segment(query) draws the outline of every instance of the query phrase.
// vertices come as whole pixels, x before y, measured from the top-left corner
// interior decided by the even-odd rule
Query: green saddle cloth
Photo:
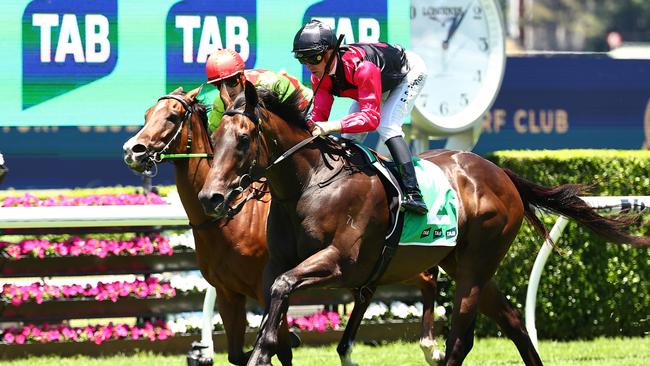
[[[426,160],[414,156],[413,161],[419,186],[425,202],[429,210],[427,215],[421,215],[407,211],[405,213],[403,228],[399,244],[408,245],[455,246],[458,233],[457,210],[458,196],[451,186],[442,170],[436,165]]]

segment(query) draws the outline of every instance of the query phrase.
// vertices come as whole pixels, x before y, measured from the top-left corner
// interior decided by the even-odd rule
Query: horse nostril
[[[199,198],[206,212],[206,213],[213,212],[221,205],[223,204],[225,199],[223,195],[218,193],[200,193]]]
[[[142,144],[135,144],[131,149],[132,152],[136,154],[142,154],[146,152],[146,147]]]
[[[210,198],[210,202],[213,206],[215,208],[217,207],[224,202],[224,196],[221,194],[216,193],[212,194]]]

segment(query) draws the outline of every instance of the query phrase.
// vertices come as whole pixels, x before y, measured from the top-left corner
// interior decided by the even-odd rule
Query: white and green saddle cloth
[[[405,212],[404,222],[399,244],[404,245],[437,246],[455,246],[458,233],[457,210],[458,199],[456,191],[452,188],[443,171],[436,165],[426,160],[414,156],[413,161],[419,186],[428,210],[427,215],[420,215],[409,211]]]

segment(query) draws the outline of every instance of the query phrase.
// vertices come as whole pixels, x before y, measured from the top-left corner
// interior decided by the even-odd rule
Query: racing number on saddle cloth
[[[429,210],[427,215],[421,215],[410,212],[405,212],[404,222],[399,244],[405,245],[455,246],[458,233],[457,210],[457,204],[458,200],[456,191],[452,188],[443,171],[436,165],[426,160],[414,156],[413,161],[419,186],[425,202]]]

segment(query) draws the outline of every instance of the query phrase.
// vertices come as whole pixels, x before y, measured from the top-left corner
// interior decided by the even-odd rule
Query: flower
[[[162,255],[173,255],[173,249],[167,238],[159,234],[153,234],[145,236],[138,236],[125,240],[120,240],[97,238],[84,238],[72,236],[62,241],[50,241],[46,239],[26,239],[16,243],[4,242],[0,242],[0,254],[5,253],[8,258],[15,259],[20,259],[26,257],[36,258],[53,257],[76,256],[86,255],[104,258],[110,255],[144,255],[156,253]]]
[[[289,327],[295,326],[302,330],[324,332],[329,329],[338,329],[341,322],[339,314],[335,312],[323,311],[310,315],[297,318],[288,317],[287,320]]]
[[[123,339],[131,336],[132,339],[137,339],[145,334],[148,339],[153,341],[166,339],[174,334],[165,323],[157,320],[155,323],[147,322],[139,326],[130,326],[125,324],[91,325],[83,327],[72,327],[62,324],[49,324],[35,325],[29,324],[22,328],[9,327],[0,331],[0,335],[3,343],[9,344],[67,342],[72,342],[91,341],[98,345],[110,340]]]
[[[10,303],[15,306],[20,306],[23,302],[30,301],[34,301],[39,304],[56,299],[74,299],[93,298],[97,301],[104,301],[108,300],[115,302],[122,298],[128,297],[143,298],[173,298],[176,294],[176,290],[167,283],[161,281],[156,277],[150,277],[145,280],[136,280],[132,282],[119,281],[108,283],[98,282],[95,286],[87,285],[83,286],[77,285],[68,285],[58,286],[50,285],[40,282],[35,282],[28,286],[21,286],[10,284],[4,284],[0,293],[0,300]]]
[[[26,207],[49,206],[95,206],[118,205],[158,205],[167,204],[169,203],[155,193],[149,192],[145,194],[138,193],[130,194],[123,193],[119,194],[92,194],[85,196],[65,196],[60,194],[56,196],[42,199],[29,193],[23,195],[18,197],[6,197],[2,202],[1,207]]]

